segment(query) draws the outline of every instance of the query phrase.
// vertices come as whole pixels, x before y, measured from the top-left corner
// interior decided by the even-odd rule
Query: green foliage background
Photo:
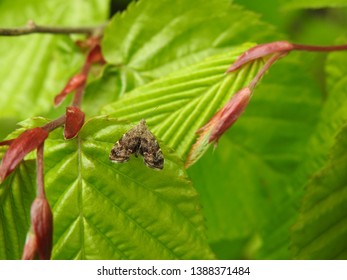
[[[195,131],[210,119],[236,91],[247,84],[264,62],[257,61],[246,66],[236,73],[225,75],[225,70],[244,51],[255,44],[285,39],[301,43],[324,44],[339,44],[347,42],[347,0],[282,1],[216,0],[168,1],[141,0],[129,5],[126,11],[113,15],[105,30],[102,47],[107,64],[101,73],[89,80],[82,108],[86,113],[87,121],[77,138],[67,141],[63,139],[62,128],[52,132],[45,145],[45,178],[48,198],[54,214],[54,259],[342,259],[347,257],[347,193],[346,180],[347,52],[326,54],[292,53],[274,65],[258,86],[245,113],[221,139],[216,150],[205,146],[206,152],[200,160],[187,170],[183,167],[188,153],[196,138]],[[73,43],[79,36],[32,35],[20,37],[0,37],[0,138],[19,128],[11,137],[24,129],[46,123],[47,119],[34,117],[40,116],[51,118],[59,116],[71,99],[58,108],[53,108],[53,98],[83,63],[83,55]],[[35,155],[29,155],[20,167],[0,185],[0,259],[20,259],[30,222],[29,213],[30,205],[35,196]],[[24,26],[29,18],[40,24],[63,26],[91,25],[104,22],[108,17],[110,1],[42,1],[6,0],[0,2],[0,27]],[[125,164],[112,164],[108,159],[109,151],[122,134],[144,117],[151,130],[157,136],[165,156],[165,167],[162,172],[147,168],[140,158],[133,158]]]

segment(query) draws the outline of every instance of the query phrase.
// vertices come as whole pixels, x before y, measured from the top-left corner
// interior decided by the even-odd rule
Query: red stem
[[[45,197],[44,182],[44,141],[42,144],[38,146],[37,151],[36,167],[37,169],[37,197],[43,198]]]
[[[14,139],[8,139],[10,140],[5,140],[0,142],[0,146],[8,146],[12,143]]]
[[[347,50],[347,45],[328,46],[318,46],[310,45],[296,44],[292,44],[294,48],[294,50],[309,51],[319,52],[323,52],[340,51]]]
[[[86,84],[86,80],[85,82],[77,88],[72,102],[72,106],[79,107],[81,106],[81,101],[82,103],[85,88]],[[85,75],[87,78],[91,67],[91,64],[87,61],[86,61],[83,66],[82,71],[81,69],[81,74],[85,74]]]
[[[52,121],[41,127],[44,129],[49,132],[50,132],[59,127],[63,125],[64,125],[66,119],[66,115],[65,114]]]

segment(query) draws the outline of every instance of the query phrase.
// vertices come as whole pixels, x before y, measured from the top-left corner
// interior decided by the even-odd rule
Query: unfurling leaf
[[[84,112],[82,111],[77,107],[73,106],[70,106],[66,108],[66,118],[64,131],[64,135],[65,139],[70,139],[75,137],[78,133],[83,125],[85,116]]]
[[[31,221],[34,232],[36,238],[37,248],[38,254],[40,259],[51,259],[53,228],[53,218],[51,210],[47,199],[42,197],[37,197],[34,201],[31,208]]]
[[[286,53],[294,49],[294,45],[286,41],[276,41],[278,42],[274,42],[265,44],[260,44],[256,46],[249,49],[241,55],[238,58],[229,68],[226,72],[231,72],[236,70],[243,66],[243,65],[247,63],[274,53]]]
[[[15,139],[11,143],[8,149],[3,158],[0,168],[0,182],[4,180],[17,166],[27,154],[39,146],[48,137],[49,133],[44,129],[40,127],[35,128],[31,129],[25,131]]]
[[[56,96],[54,100],[54,104],[57,106],[61,104],[69,93],[70,93],[80,86],[84,83],[85,83],[86,79],[87,78],[85,74],[81,74],[79,73],[75,75],[68,81],[68,82],[62,91]]]
[[[247,88],[242,89],[233,96],[230,100],[215,116],[211,122],[208,123],[206,129],[205,127],[201,128],[204,130],[212,127],[211,134],[209,140],[209,144],[213,141],[217,142],[220,136],[235,122],[244,111],[248,104],[252,93],[251,89],[247,87]]]
[[[200,128],[197,132],[200,135],[196,142],[192,147],[187,158],[185,166],[188,167],[199,159],[207,148],[209,144],[213,141],[217,144],[218,140],[221,136],[229,127],[235,123],[235,122],[244,111],[248,104],[252,94],[252,90],[250,88],[246,87],[234,94],[227,104],[214,115],[207,124]]]

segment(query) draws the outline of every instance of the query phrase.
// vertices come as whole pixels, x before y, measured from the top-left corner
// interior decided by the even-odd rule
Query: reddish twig
[[[293,50],[307,51],[318,52],[327,52],[338,51],[342,51],[347,50],[347,45],[326,46],[305,45],[301,44],[300,44],[292,44],[293,48]]]
[[[65,114],[52,121],[41,127],[44,129],[49,132],[50,132],[63,125],[64,125],[66,119],[66,115]]]
[[[8,139],[10,140],[5,140],[0,142],[0,146],[9,146],[13,141],[13,139]]]
[[[86,81],[85,81],[77,88],[72,102],[72,106],[80,107],[81,103],[83,99],[84,92],[86,84]],[[91,64],[87,61],[86,61],[82,69],[81,74],[83,74],[87,77],[89,73],[90,67],[91,69]]]
[[[45,197],[44,180],[44,141],[42,144],[38,146],[37,151],[36,167],[37,169],[37,197],[43,198]]]

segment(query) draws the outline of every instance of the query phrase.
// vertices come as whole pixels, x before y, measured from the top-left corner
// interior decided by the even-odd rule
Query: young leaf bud
[[[211,118],[209,122],[202,127],[196,132],[199,136],[196,142],[192,147],[188,155],[185,166],[188,167],[197,161],[203,154],[207,149],[210,143],[214,140],[216,144],[221,136],[230,126],[236,122],[236,121],[244,111],[248,104],[252,94],[252,90],[248,87],[246,87],[235,93],[226,105],[222,108]]]
[[[269,55],[277,53],[287,53],[292,50],[294,49],[294,45],[286,41],[276,41],[278,42],[274,42],[265,44],[260,44],[256,46],[249,49],[241,55],[238,58],[229,68],[226,72],[231,72],[236,70],[243,66],[245,64],[249,62],[266,56]]]
[[[31,213],[31,221],[34,234],[36,238],[38,255],[40,259],[50,259],[51,255],[52,248],[53,222],[53,218],[51,210],[48,202],[45,197],[37,197],[34,201],[32,205],[30,215]]]
[[[78,108],[79,107],[72,106],[70,106],[66,108],[66,118],[64,131],[64,135],[65,139],[70,139],[76,136],[80,130],[84,123],[85,113]]]

